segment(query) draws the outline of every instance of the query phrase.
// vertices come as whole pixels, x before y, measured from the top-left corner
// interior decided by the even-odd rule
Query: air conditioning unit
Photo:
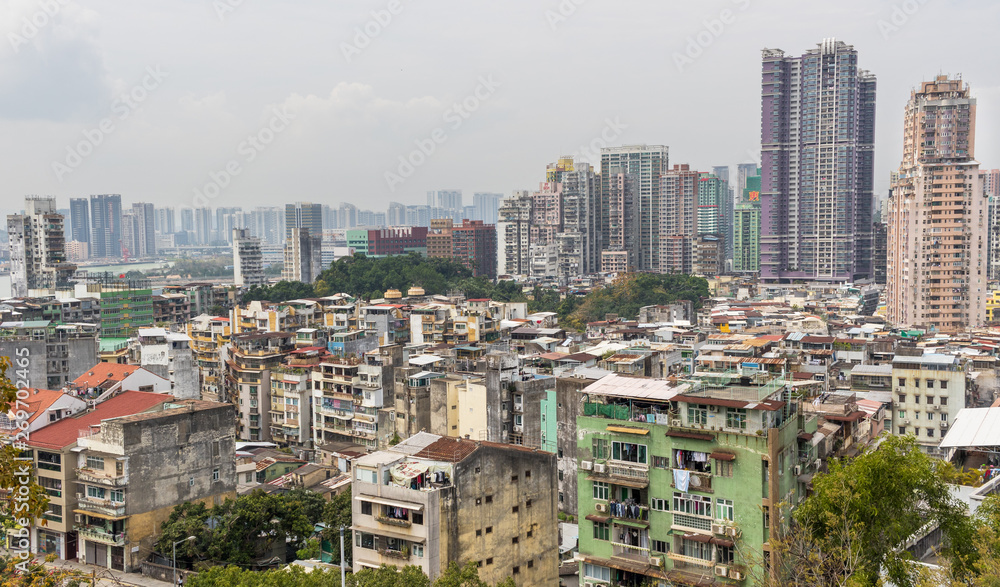
[[[608,505],[603,503],[597,503],[596,505],[595,503],[596,510],[601,513],[607,513],[608,511]]]
[[[85,494],[77,492],[79,493],[76,493],[76,497],[78,500],[84,498],[84,495]]]
[[[584,585],[584,587],[595,587],[595,584],[590,582],[586,582],[582,585]]]
[[[80,514],[74,514],[74,521],[77,523],[82,523],[82,515]]]
[[[715,576],[722,577],[727,577],[729,573],[729,567],[724,565],[717,565],[714,570]]]
[[[729,574],[729,578],[734,580],[741,581],[744,579],[744,574],[740,570],[734,569],[730,569]]]
[[[797,475],[801,475],[801,466],[799,465],[795,465],[793,471],[794,469],[794,475],[799,476]]]
[[[725,535],[725,526],[721,524],[711,524],[711,530],[713,534],[721,535]]]
[[[909,419],[907,419],[903,421],[903,424],[908,426],[909,424],[910,426],[911,422]]]
[[[822,464],[822,459],[818,459],[814,462],[814,466],[818,471]]]
[[[942,427],[943,429],[948,427],[948,422],[946,421],[941,421],[939,424],[941,429]]]
[[[607,468],[606,464],[600,463],[595,463],[593,466],[593,471],[596,473],[606,473]]]
[[[671,426],[678,427],[682,426],[682,420],[678,419],[672,419],[671,422]]]
[[[739,538],[740,534],[740,530],[736,527],[732,526],[726,528],[726,534],[732,538]]]
[[[716,405],[709,405],[708,408],[710,412],[718,412],[718,406]]]
[[[581,470],[589,471],[593,469],[593,463],[592,461],[588,461],[584,460],[586,461],[581,461],[580,466]]]
[[[662,560],[657,557],[650,556],[648,560],[649,565],[657,567],[659,567],[661,561]]]
[[[938,404],[934,404],[936,405],[932,405],[932,409],[935,411],[940,411],[941,406]]]

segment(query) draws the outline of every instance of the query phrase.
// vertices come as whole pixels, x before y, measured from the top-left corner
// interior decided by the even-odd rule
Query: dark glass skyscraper
[[[90,218],[88,200],[85,198],[72,198],[70,201],[70,210],[71,240],[89,243],[91,242],[90,233]]]
[[[875,95],[876,81],[874,75],[858,68],[858,56],[853,47],[829,38],[799,57],[788,57],[780,50],[763,50],[762,95],[761,278],[763,282],[786,283],[796,280],[846,282],[871,276]]]
[[[90,196],[91,220],[91,258],[120,258],[122,253],[122,219],[121,196],[117,194],[95,195]]]

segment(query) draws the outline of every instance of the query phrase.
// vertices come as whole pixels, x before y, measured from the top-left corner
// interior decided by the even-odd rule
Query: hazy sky
[[[1000,2],[935,0],[818,2],[797,0],[631,1],[618,0],[374,1],[151,0],[142,2],[5,0],[0,10],[0,122],[1,208],[18,208],[25,193],[76,197],[97,193],[121,193],[126,201],[149,201],[159,205],[257,206],[300,200],[382,209],[390,202],[424,203],[426,190],[460,188],[470,205],[472,192],[531,188],[544,178],[544,167],[562,154],[589,153],[591,144],[668,144],[671,163],[689,163],[698,170],[753,161],[760,144],[760,50],[766,46],[797,55],[829,36],[852,44],[860,51],[860,65],[878,77],[876,188],[882,195],[900,158],[902,110],[912,87],[938,73],[961,73],[978,99],[977,157],[984,168],[1000,166]],[[400,169],[400,157],[409,157],[417,166]]]

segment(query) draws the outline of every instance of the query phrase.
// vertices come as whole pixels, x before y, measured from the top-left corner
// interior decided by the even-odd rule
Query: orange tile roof
[[[35,447],[60,450],[76,442],[80,431],[99,423],[103,420],[136,414],[173,400],[173,396],[157,393],[133,391],[126,391],[99,404],[92,410],[73,417],[65,418],[32,433],[28,444]]]
[[[45,412],[49,407],[65,394],[64,392],[38,388],[26,388],[30,395],[27,401],[28,407],[22,409],[30,415],[27,420],[30,423]]]
[[[91,368],[74,380],[74,384],[83,387],[97,387],[107,381],[119,382],[141,368],[140,366],[106,362],[101,362]]]

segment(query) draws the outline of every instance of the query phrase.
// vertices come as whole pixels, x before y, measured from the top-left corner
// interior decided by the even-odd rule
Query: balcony
[[[712,493],[714,492],[712,488],[712,475],[709,473],[701,473],[689,470],[690,476],[688,491]],[[671,483],[671,487],[675,487],[673,480]]]
[[[78,509],[85,511],[112,517],[125,517],[125,502],[114,502],[109,499],[100,499],[87,496],[81,493],[77,493]]]
[[[393,518],[385,516],[375,516],[375,519],[380,523],[393,526],[408,528],[412,526],[412,524],[409,520]]]
[[[410,556],[409,548],[405,547],[400,550],[385,548],[380,548],[378,551],[381,556],[401,560],[409,560]]]
[[[667,557],[676,562],[703,567],[710,568],[714,567],[715,565],[714,561],[702,559],[695,557],[686,556],[674,553],[666,553]]]
[[[647,562],[650,554],[650,549],[637,546],[614,542],[612,542],[612,556],[632,560]]]
[[[78,480],[84,482],[98,484],[113,487],[124,487],[127,483],[127,478],[123,475],[110,475],[85,468],[79,468],[75,470]]]
[[[80,538],[90,541],[115,546],[123,546],[126,541],[126,537],[125,532],[114,534],[101,527],[93,526],[75,526]]]
[[[642,487],[648,486],[649,482],[649,477],[648,466],[644,465],[624,463],[622,462],[610,462],[606,464],[606,473],[610,478],[610,482],[630,486],[636,485]]]

